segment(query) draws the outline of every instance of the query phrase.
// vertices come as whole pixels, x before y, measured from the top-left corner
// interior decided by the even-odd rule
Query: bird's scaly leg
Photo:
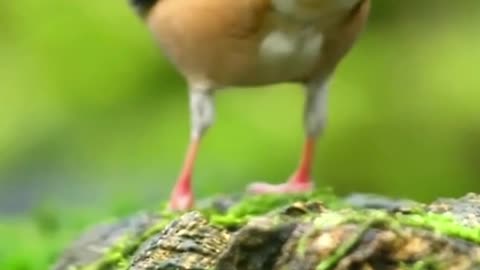
[[[187,151],[183,167],[175,187],[172,192],[169,206],[171,210],[180,211],[190,210],[194,204],[194,196],[192,188],[192,177],[196,158],[202,136],[213,122],[214,118],[214,109],[213,98],[211,92],[206,90],[207,88],[194,88],[190,93],[190,101],[191,121],[192,125],[191,130],[191,141]]]
[[[306,100],[304,120],[305,120],[306,138],[304,145],[303,151],[298,168],[286,183],[275,185],[264,183],[254,183],[248,187],[248,191],[255,194],[276,193],[292,193],[307,192],[313,189],[314,184],[311,176],[314,158],[315,146],[317,138],[321,133],[325,125],[327,108],[327,97],[328,91],[325,83],[322,83],[319,88],[318,84],[312,83],[306,90]]]

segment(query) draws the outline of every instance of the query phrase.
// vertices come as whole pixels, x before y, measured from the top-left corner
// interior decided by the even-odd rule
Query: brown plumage
[[[323,129],[326,116],[326,108],[327,84],[339,62],[352,46],[366,23],[370,7],[370,0],[159,0],[143,13],[147,24],[164,52],[188,82],[190,89],[190,99],[192,118],[192,140],[183,169],[172,195],[171,207],[178,210],[189,209],[193,204],[191,181],[194,161],[201,137],[212,123],[214,111],[212,97],[215,91],[228,86],[255,86],[285,82],[297,82],[305,85],[307,102],[305,111],[306,141],[303,155],[298,169],[286,184],[275,186],[264,184],[251,185],[250,190],[256,192],[297,192],[309,190],[313,185],[310,178],[315,140]]]

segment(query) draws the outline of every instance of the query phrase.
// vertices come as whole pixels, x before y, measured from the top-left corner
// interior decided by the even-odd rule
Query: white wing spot
[[[318,61],[323,43],[323,35],[313,29],[306,29],[299,31],[288,31],[283,29],[273,31],[266,36],[263,41],[260,48],[260,52],[261,59],[266,71],[267,76],[271,76],[275,78],[294,78],[308,74]]]
[[[274,31],[266,36],[261,45],[260,50],[262,56],[267,62],[287,58],[294,52],[295,48],[295,42],[284,32],[278,31]]]

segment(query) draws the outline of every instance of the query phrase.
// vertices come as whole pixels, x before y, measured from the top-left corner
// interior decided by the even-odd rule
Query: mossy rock
[[[480,195],[471,194],[459,199],[440,199],[428,205],[405,200],[395,200],[373,195],[355,195],[342,199],[335,197],[332,193],[324,191],[311,194],[297,195],[243,197],[210,200],[194,211],[182,214],[164,212],[147,215],[153,218],[146,222],[145,215],[135,215],[118,223],[95,228],[88,232],[70,247],[55,266],[54,270],[104,270],[111,269],[152,270],[268,270],[385,269],[480,269]],[[101,248],[92,255],[92,246]],[[91,236],[97,239],[92,245]],[[144,222],[134,222],[140,218]]]

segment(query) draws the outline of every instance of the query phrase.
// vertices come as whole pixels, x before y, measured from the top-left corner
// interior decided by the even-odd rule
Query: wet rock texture
[[[72,244],[64,253],[60,259],[51,269],[62,270],[80,269],[97,261],[99,261],[121,242],[125,244],[139,237],[161,219],[160,215],[153,213],[142,212],[115,223],[104,223],[96,226],[87,232]]]
[[[93,263],[101,254],[85,256],[92,245],[89,241],[79,241],[66,252],[55,269],[62,270],[80,269],[187,270],[322,270],[332,269],[341,270],[353,269],[364,270],[425,269],[480,270],[480,195],[471,194],[459,199],[440,199],[430,205],[426,205],[404,200],[396,200],[370,195],[357,195],[348,197],[334,207],[315,197],[296,201],[288,200],[281,206],[277,206],[262,214],[249,215],[247,211],[241,212],[249,217],[234,226],[215,223],[211,211],[195,211],[174,217],[165,228],[142,243],[135,252],[123,259],[123,263],[105,268]],[[102,235],[119,234],[118,228],[126,228],[119,225],[104,228],[94,233]],[[97,237],[94,247],[104,247],[111,243],[111,237]],[[241,200],[224,207],[219,215],[228,215],[230,207],[240,204]],[[238,216],[231,216],[233,222],[238,222]],[[135,224],[136,217],[132,217],[129,224]]]
[[[134,270],[147,269],[176,269],[180,270],[195,269],[210,269],[214,267],[219,256],[226,247],[229,241],[230,235],[225,230],[209,225],[207,220],[199,212],[191,212],[180,217],[167,226],[164,231],[150,239],[141,247],[133,258],[130,269]]]
[[[428,208],[429,211],[436,213],[445,214],[451,214],[454,218],[465,226],[476,227],[480,226],[480,195],[472,193],[462,198],[458,199],[440,199],[431,204]]]

